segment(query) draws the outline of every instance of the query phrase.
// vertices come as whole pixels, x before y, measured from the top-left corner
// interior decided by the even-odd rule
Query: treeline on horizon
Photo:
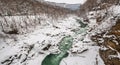
[[[68,9],[57,6],[50,5],[44,2],[42,2],[34,0],[0,0],[0,16],[14,16],[29,15],[36,15],[45,14],[49,17],[52,17],[50,16],[55,17],[59,17],[64,16],[64,17],[68,14],[72,13],[72,11]]]

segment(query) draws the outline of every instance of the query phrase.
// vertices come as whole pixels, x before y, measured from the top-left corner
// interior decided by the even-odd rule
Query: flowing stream
[[[68,56],[68,52],[67,51],[72,47],[73,41],[73,37],[71,36],[66,36],[63,38],[62,39],[59,44],[59,48],[60,52],[59,54],[51,54],[47,55],[43,61],[42,60],[42,65],[59,65],[62,59]],[[77,33],[73,36],[75,36],[82,33],[86,31],[86,27],[87,25],[82,23],[82,22],[78,20],[77,22],[80,24],[81,24],[81,29],[80,29],[74,32]]]

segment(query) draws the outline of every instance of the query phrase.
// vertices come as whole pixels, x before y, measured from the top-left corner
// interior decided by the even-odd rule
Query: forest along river
[[[68,56],[68,52],[67,51],[72,47],[73,41],[73,37],[69,35],[70,36],[66,36],[63,38],[62,39],[59,44],[60,44],[59,47],[60,53],[58,54],[51,54],[47,55],[43,61],[42,60],[42,65],[59,65],[62,59]],[[77,20],[78,23],[81,24],[81,29],[77,31],[74,32],[77,32],[75,36],[74,34],[75,37],[77,34],[80,34],[84,32],[86,32],[86,26],[88,25],[83,24],[81,21]]]

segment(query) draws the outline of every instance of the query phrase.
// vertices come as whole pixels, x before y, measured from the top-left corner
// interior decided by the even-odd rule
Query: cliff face
[[[99,47],[100,45],[99,53],[105,64],[106,65],[120,65],[120,21],[119,14],[117,15],[113,13],[115,12],[112,12],[117,10],[113,10],[111,13],[108,7],[108,11],[107,9],[106,12],[105,16],[96,16],[97,18],[96,17],[97,23],[106,22],[110,21],[114,23],[115,24],[106,30],[107,31],[102,31],[102,30],[101,28],[102,33],[98,33],[94,36],[90,39],[95,39],[92,41],[95,41],[98,45]],[[120,8],[116,9],[119,10],[119,9]],[[106,27],[108,26],[106,25],[105,25]],[[111,20],[108,20],[109,19]]]
[[[120,65],[120,12],[117,11],[120,11],[120,1],[118,0],[87,0],[82,6],[81,4],[80,10],[77,12],[79,12],[79,16],[83,17],[84,19],[85,17],[85,21],[89,22],[93,22],[89,19],[94,19],[96,21],[97,25],[99,25],[103,24],[103,26],[101,28],[100,33],[96,33],[95,35],[91,36],[91,39],[100,47],[99,52],[100,55],[103,60],[105,65]],[[104,29],[108,26],[107,25],[102,23],[107,23],[111,24],[111,23],[115,25],[112,25],[108,28],[106,30],[102,30]],[[92,32],[95,28],[96,29],[97,26],[92,29],[91,30]],[[94,17],[89,17],[88,15],[92,15]]]
[[[101,56],[103,59],[106,65],[120,65],[120,19],[119,19],[115,22],[117,22],[116,25],[111,28],[106,35],[109,36],[113,36],[109,38],[110,37],[106,37],[104,43],[102,43],[106,46],[105,47],[109,48],[106,50],[101,50],[100,48],[100,52]]]
[[[113,27],[109,30],[104,32],[104,33],[93,36],[92,40],[93,39],[95,40],[93,41],[97,41],[96,42],[101,48],[99,51],[99,53],[105,64],[106,65],[120,65],[120,19],[117,19],[116,23],[117,22],[114,26],[111,26]],[[102,39],[103,42],[99,41]]]

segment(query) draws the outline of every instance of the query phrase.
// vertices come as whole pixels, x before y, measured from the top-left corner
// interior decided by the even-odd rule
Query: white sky
[[[85,2],[87,0],[44,0],[47,1],[59,3],[65,3],[72,4],[76,4],[81,3],[81,4]]]

